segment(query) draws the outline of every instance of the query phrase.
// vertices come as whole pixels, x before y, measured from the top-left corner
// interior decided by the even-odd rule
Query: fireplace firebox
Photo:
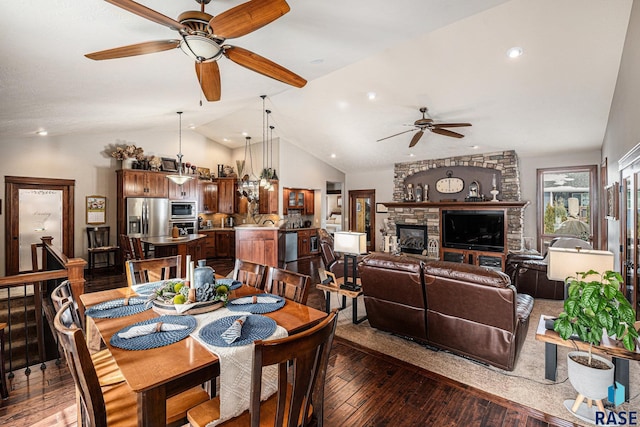
[[[416,254],[421,254],[426,251],[428,246],[427,225],[403,224],[396,224],[396,230],[399,248],[401,252]]]

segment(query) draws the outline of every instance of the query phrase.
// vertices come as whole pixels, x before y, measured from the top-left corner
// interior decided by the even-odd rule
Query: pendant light
[[[181,150],[181,119],[183,112],[180,111],[176,113],[179,115],[179,153],[177,154],[178,164],[178,174],[167,175],[167,178],[173,182],[178,185],[182,185],[189,180],[190,180],[194,177],[182,174],[182,158],[183,156]]]

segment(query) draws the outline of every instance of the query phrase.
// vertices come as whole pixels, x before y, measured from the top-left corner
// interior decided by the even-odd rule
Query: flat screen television
[[[442,210],[442,246],[448,248],[467,249],[483,251],[488,251],[503,252],[505,245],[505,212],[501,210]]]

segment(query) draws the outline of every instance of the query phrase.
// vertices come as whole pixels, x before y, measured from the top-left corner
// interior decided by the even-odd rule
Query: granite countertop
[[[187,243],[196,240],[207,237],[203,234],[188,234],[190,235],[180,236],[176,238],[172,238],[171,236],[162,236],[146,237],[142,237],[141,240],[144,243],[151,244],[156,246],[171,245],[175,245]]]

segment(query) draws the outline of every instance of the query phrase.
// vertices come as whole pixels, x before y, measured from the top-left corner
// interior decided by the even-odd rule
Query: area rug
[[[530,320],[528,333],[515,367],[514,371],[507,371],[483,364],[443,351],[438,351],[409,340],[372,328],[367,320],[355,326],[351,321],[352,309],[350,305],[340,312],[336,335],[345,339],[463,383],[579,425],[590,425],[569,413],[563,404],[566,399],[576,399],[576,393],[568,380],[566,359],[569,348],[558,346],[558,367],[556,381],[544,380],[544,343],[536,340],[535,335],[540,315],[557,315],[562,309],[562,301],[544,300],[539,299],[535,301]],[[640,411],[640,362],[630,361],[630,401],[618,407],[615,411]],[[359,317],[366,315],[362,296],[358,300]],[[333,307],[338,305],[334,295],[332,302]]]

